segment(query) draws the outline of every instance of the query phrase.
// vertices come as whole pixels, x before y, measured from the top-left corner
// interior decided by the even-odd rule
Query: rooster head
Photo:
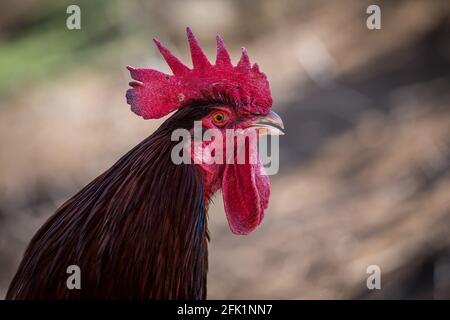
[[[200,161],[195,161],[204,174],[204,192],[207,197],[212,196],[217,190],[222,189],[225,210],[231,231],[236,234],[247,234],[256,228],[261,222],[268,206],[270,191],[269,180],[257,155],[256,146],[252,137],[263,134],[278,135],[283,134],[283,124],[281,119],[275,112],[271,111],[272,101],[269,84],[266,75],[260,71],[257,64],[251,65],[246,49],[242,48],[242,55],[236,66],[232,65],[230,57],[220,36],[216,36],[217,46],[217,53],[215,65],[210,63],[191,30],[187,27],[187,35],[192,58],[193,68],[188,68],[163,45],[157,39],[153,40],[174,74],[170,75],[151,69],[127,67],[133,79],[125,97],[133,112],[146,119],[154,119],[162,117],[173,111],[180,110],[171,117],[178,117],[189,110],[202,110],[197,118],[204,130],[218,132],[213,139],[206,141],[197,141],[193,133],[191,158],[197,160],[199,149],[204,156],[205,150],[211,150],[212,141],[222,140],[220,144],[222,150],[216,150],[212,152],[216,160],[218,151],[223,162],[207,162],[203,156]],[[231,138],[234,151],[230,153],[224,149],[231,146],[228,132],[239,132]],[[250,139],[244,140],[243,146],[238,143],[240,134]],[[244,152],[244,161],[238,160],[240,152]],[[191,133],[195,124],[192,123]]]

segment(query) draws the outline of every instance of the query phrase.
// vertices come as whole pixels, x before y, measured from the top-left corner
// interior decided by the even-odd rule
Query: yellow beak
[[[272,111],[270,111],[267,115],[254,117],[256,118],[249,123],[248,127],[256,128],[259,134],[264,135],[284,135],[284,127],[283,122],[279,115]]]

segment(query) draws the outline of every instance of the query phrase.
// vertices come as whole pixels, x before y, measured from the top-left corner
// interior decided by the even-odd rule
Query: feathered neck
[[[7,299],[90,299],[94,298],[109,299],[202,299],[206,297],[207,254],[207,211],[204,199],[201,173],[192,165],[174,165],[170,158],[173,143],[170,138],[173,127],[188,125],[189,120],[175,114],[155,132],[125,155],[115,164],[60,207],[33,238],[8,292]],[[77,265],[81,268],[82,290],[67,290],[65,281],[67,277],[66,268],[70,265]]]

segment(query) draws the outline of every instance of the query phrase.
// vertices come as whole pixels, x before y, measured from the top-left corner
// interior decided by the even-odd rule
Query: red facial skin
[[[202,163],[198,164],[204,175],[204,187],[205,197],[208,201],[217,190],[222,189],[225,210],[231,231],[236,234],[242,235],[250,233],[253,230],[260,224],[263,218],[265,209],[267,209],[270,192],[270,188],[269,179],[258,159],[255,164],[251,164],[247,161],[243,164],[238,164],[236,160],[234,164],[212,164]],[[247,128],[247,124],[253,120],[255,116],[249,115],[241,115],[227,107],[216,107],[212,112],[202,119],[203,130],[216,129],[220,131],[225,141],[226,137],[226,129],[243,130],[254,130],[256,129]],[[257,152],[255,145],[246,146],[248,152]],[[222,154],[226,156],[226,144],[224,140]],[[203,143],[204,147],[208,143]]]

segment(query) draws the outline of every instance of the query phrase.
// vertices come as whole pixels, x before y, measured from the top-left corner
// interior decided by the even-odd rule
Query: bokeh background
[[[283,298],[294,299],[405,298],[449,299],[450,292],[450,2],[445,0],[371,1],[286,0],[282,1],[218,0],[166,1],[97,1],[1,0],[0,5],[0,299],[4,296],[26,246],[34,233],[61,203],[110,166],[123,154],[150,134],[163,120],[145,121],[131,113],[124,97],[129,77],[125,65],[145,66],[169,71],[150,40],[155,35],[185,61],[190,64],[184,29],[190,25],[211,59],[215,53],[214,34],[221,33],[236,62],[242,46],[246,46],[253,61],[257,61],[271,81],[275,110],[284,119],[287,133],[281,140],[280,174],[271,177],[272,195],[270,206],[262,226],[248,237],[233,236],[228,228],[219,193],[209,214],[212,239],[210,249],[209,298]],[[373,31],[366,29],[366,9],[371,3],[381,6],[382,30]],[[366,267],[377,264],[382,270],[382,290],[368,291]],[[81,30],[67,30],[66,9],[70,3],[81,6]]]

